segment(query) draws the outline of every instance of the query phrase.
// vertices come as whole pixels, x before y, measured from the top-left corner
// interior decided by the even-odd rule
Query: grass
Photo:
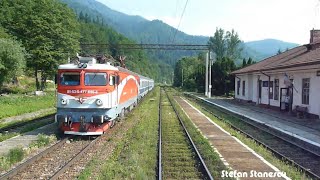
[[[43,96],[33,96],[25,95],[14,95],[4,96],[0,97],[0,110],[1,108],[0,115],[0,121],[1,123],[1,119],[8,117],[15,116],[36,111],[47,108],[53,108],[55,105],[55,96],[53,92],[47,92],[47,94]]]
[[[56,138],[57,137],[53,135],[47,136],[48,135],[39,134],[37,140],[30,144],[29,148],[38,148],[46,146],[53,142],[57,140]]]
[[[0,93],[17,94],[24,94],[31,93],[35,91],[36,91],[36,85],[35,78],[26,76],[23,75],[23,76],[18,77],[18,84],[13,84],[10,82],[4,83],[4,84],[0,89]],[[46,90],[54,90],[55,83],[49,83],[49,82],[45,85],[47,85]]]
[[[175,114],[174,110],[165,94],[166,93],[162,93],[162,129],[162,163],[163,171],[162,171],[164,179],[203,179],[202,174],[199,170],[200,170],[200,165],[198,161],[190,143],[186,136],[182,127],[180,124],[178,119]]]
[[[4,156],[0,156],[0,172],[6,170],[8,170],[11,166],[17,162],[22,161],[25,155],[25,151],[20,147],[16,147],[18,148],[11,149],[8,154],[7,154]]]
[[[187,115],[186,115],[178,104],[172,97],[175,95],[179,95],[179,93],[173,89],[170,89],[170,91],[168,91],[169,96],[172,100],[173,104],[176,108],[186,127],[195,144],[198,149],[208,168],[212,176],[216,179],[220,179],[222,174],[220,173],[224,170],[228,170],[228,168],[224,165],[219,156],[214,150],[211,146],[209,142],[194,125]]]
[[[15,147],[17,148],[10,149],[10,150],[6,155],[2,156],[0,156],[0,172],[3,171],[7,170],[13,165],[18,162],[22,161],[25,157],[27,155],[34,151],[34,150],[47,145],[51,143],[56,140],[56,137],[54,136],[48,136],[40,134],[37,139],[36,141],[31,144],[30,144],[29,148]]]
[[[289,163],[281,160],[274,156],[271,151],[258,144],[253,140],[248,138],[244,135],[233,129],[225,122],[218,119],[211,114],[207,112],[201,108],[202,106],[211,111],[215,114],[222,118],[224,120],[229,122],[240,123],[237,121],[242,121],[232,116],[220,111],[212,106],[208,106],[208,105],[201,103],[200,105],[199,103],[189,99],[188,102],[198,109],[207,116],[214,122],[224,129],[237,138],[252,149],[258,154],[260,155],[269,162],[275,166],[281,171],[286,172],[287,176],[293,179],[305,179],[305,175],[301,172],[295,167]]]
[[[19,133],[0,133],[0,142],[4,141],[5,140],[9,139],[15,136],[19,135]]]
[[[101,162],[98,157],[94,157],[92,161],[90,161],[86,168],[81,174],[78,179],[87,179],[91,176],[92,168],[101,168],[98,179],[127,179],[125,178],[134,179],[155,179],[156,175],[157,156],[158,128],[158,113],[159,93],[159,89],[158,87],[150,93],[147,96],[141,103],[127,118],[124,123],[134,122],[135,123],[134,127],[129,129],[126,133],[125,137],[119,141],[115,142],[113,138],[108,140],[117,144],[110,158],[106,161]],[[108,145],[109,141],[105,143]]]

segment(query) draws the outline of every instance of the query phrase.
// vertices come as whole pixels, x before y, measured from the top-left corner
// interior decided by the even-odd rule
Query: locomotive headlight
[[[68,100],[64,98],[63,99],[62,97],[61,102],[62,105],[66,105],[68,102]]]
[[[101,99],[97,99],[96,101],[96,105],[101,106],[103,105],[103,101]]]

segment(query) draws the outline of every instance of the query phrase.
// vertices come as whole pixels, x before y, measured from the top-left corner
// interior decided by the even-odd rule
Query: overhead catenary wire
[[[172,42],[173,44],[175,42],[175,38],[178,31],[180,27],[182,19],[186,9],[187,5],[189,1],[190,0],[186,0],[186,2],[182,13],[180,17],[179,22],[173,37]]]
[[[174,19],[178,18],[177,17],[177,14],[179,2],[179,0],[176,0],[176,5],[174,15]],[[170,35],[168,40],[169,44],[171,39],[172,39],[175,32],[175,28],[172,28],[171,32],[170,30]]]

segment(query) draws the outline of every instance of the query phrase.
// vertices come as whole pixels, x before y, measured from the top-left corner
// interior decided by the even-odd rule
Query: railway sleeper
[[[167,163],[165,162],[162,164],[170,166],[175,167],[182,167],[193,166],[191,167],[197,166],[197,162],[194,158],[193,161],[187,161],[189,162],[181,161],[168,161],[169,164],[165,164]]]
[[[171,164],[167,164],[169,165],[164,166],[164,170],[166,170],[168,172],[174,172],[178,170],[176,169],[183,170],[189,172],[194,171],[200,166],[196,164],[189,165],[187,166],[184,164],[182,164],[174,166]]]
[[[202,176],[202,174],[198,172],[184,172],[179,171],[179,172],[174,171],[172,172],[168,172],[164,173],[164,176],[168,178],[169,179],[203,179]]]
[[[189,143],[188,145],[186,141],[183,142],[179,141],[166,141],[162,143],[166,146],[184,147],[189,147]]]
[[[162,158],[164,162],[165,161],[174,161],[187,162],[191,161],[195,158],[193,157],[182,157],[176,156],[174,157],[168,157]]]
[[[167,149],[163,149],[163,154],[167,154],[168,152],[168,154],[172,153],[176,154],[179,153],[183,154],[182,153],[184,154],[187,153],[187,154],[191,152],[191,149],[187,148],[176,149],[174,147]]]

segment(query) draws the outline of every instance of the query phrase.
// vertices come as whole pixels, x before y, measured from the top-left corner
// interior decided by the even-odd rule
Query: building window
[[[240,80],[238,80],[237,83],[237,95],[241,94],[240,93]]]
[[[274,82],[274,87],[275,85],[274,90],[274,100],[279,100],[279,79],[275,79]]]
[[[273,99],[273,81],[270,81],[269,84],[269,99]]]
[[[242,81],[242,95],[245,96],[245,81]]]
[[[304,104],[308,105],[309,103],[309,94],[310,82],[310,78],[303,78],[302,81],[302,104]]]
[[[264,84],[261,86],[265,87],[268,87],[268,83],[270,82],[267,81],[263,81],[262,83]]]

